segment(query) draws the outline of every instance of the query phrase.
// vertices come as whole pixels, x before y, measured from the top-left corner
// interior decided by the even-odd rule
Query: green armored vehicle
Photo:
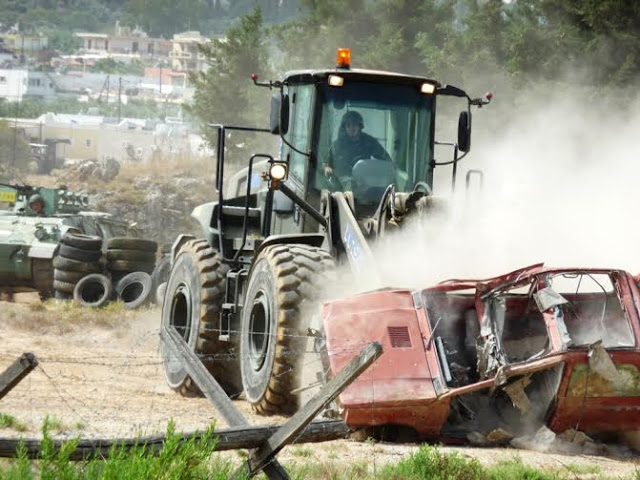
[[[112,237],[132,235],[128,224],[113,218],[110,214],[90,211],[87,198],[64,188],[50,188],[0,184],[0,293],[13,293],[37,291],[43,299],[53,295],[54,270],[53,259],[56,254],[62,236],[69,233],[97,236],[105,240]]]

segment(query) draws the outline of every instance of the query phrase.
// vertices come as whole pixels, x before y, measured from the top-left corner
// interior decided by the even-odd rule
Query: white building
[[[30,71],[26,69],[0,69],[0,98],[9,101],[22,101],[24,97],[53,98],[56,93],[56,86],[51,74],[47,72]]]

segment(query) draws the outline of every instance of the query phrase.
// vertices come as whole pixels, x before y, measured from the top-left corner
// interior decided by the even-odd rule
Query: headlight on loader
[[[287,164],[283,162],[275,162],[270,165],[269,172],[269,177],[271,180],[280,181],[286,180],[288,172],[287,169]]]

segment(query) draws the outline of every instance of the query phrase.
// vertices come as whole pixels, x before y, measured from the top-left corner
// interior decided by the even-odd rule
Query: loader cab
[[[433,176],[434,115],[436,83],[423,78],[361,70],[337,70],[298,72],[289,75],[284,83],[281,111],[288,112],[288,118],[282,122],[286,124],[280,155],[289,165],[289,184],[308,202],[318,207],[321,190],[352,192],[357,216],[369,215],[378,205],[387,186],[394,184],[397,191],[412,191],[419,183],[432,188]],[[345,118],[361,118],[359,138],[350,138],[346,130]]]

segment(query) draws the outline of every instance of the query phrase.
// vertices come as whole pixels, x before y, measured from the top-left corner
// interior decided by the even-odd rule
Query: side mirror
[[[471,116],[470,112],[466,111],[462,111],[459,116],[458,129],[458,141],[457,141],[459,150],[463,152],[467,152],[470,150],[471,138]]]
[[[270,121],[270,132],[273,134],[279,134],[283,135],[288,132],[289,118],[289,95],[283,95],[279,92],[278,92],[271,96]]]

